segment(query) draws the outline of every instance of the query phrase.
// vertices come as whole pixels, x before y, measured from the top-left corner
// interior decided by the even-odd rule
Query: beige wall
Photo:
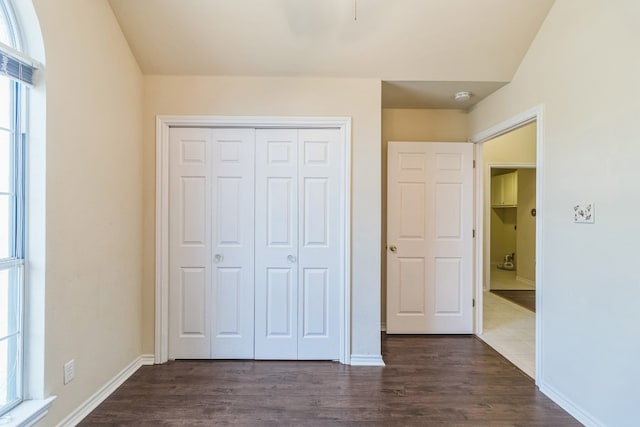
[[[381,273],[382,284],[381,289],[381,321],[386,324],[386,222],[387,180],[387,141],[419,141],[442,142],[463,142],[468,140],[467,121],[467,113],[461,110],[413,109],[382,109],[382,116],[382,205],[381,218],[382,216]]]
[[[484,278],[484,287],[486,288],[490,278],[490,263],[502,262],[505,254],[509,252],[517,252],[516,241],[516,233],[512,230],[516,222],[516,214],[514,209],[512,224],[505,226],[501,221],[495,209],[491,209],[490,193],[491,185],[491,167],[511,167],[516,170],[518,166],[527,165],[536,167],[536,128],[537,124],[533,122],[492,139],[481,144],[483,168],[484,208],[483,229],[489,232],[483,242]],[[504,235],[505,239],[513,240],[512,244],[502,245],[498,242],[494,242],[494,233],[492,228],[497,226],[501,229],[497,236]],[[524,262],[534,262],[530,259]]]
[[[380,80],[352,79],[191,77],[146,76],[145,81],[144,150],[145,165],[144,170],[144,234],[145,238],[143,311],[144,319],[144,352],[152,352],[154,348],[154,243],[155,221],[155,115],[241,115],[264,116],[348,116],[352,118],[352,256],[352,353],[360,355],[380,355],[379,313],[380,271],[372,267],[380,264],[380,198],[381,84]]]
[[[467,113],[462,110],[418,109],[398,109],[384,108],[382,112],[382,132],[384,149],[387,141],[421,141],[444,142],[462,142],[467,141],[468,137]]]
[[[504,165],[517,165],[528,164],[535,165],[536,161],[536,123],[533,122],[490,140],[482,144],[483,160],[485,167],[493,165],[503,166]]]
[[[39,425],[53,426],[78,407],[142,353],[141,347],[142,183],[141,137],[142,133],[142,76],[107,2],[103,0],[33,0],[40,23],[46,52],[46,196],[46,235],[46,274],[29,285],[35,290],[45,289],[45,394],[58,396],[49,414]],[[75,380],[63,386],[63,362],[75,358]],[[36,135],[45,122],[34,119],[30,124]]]
[[[518,200],[517,215],[516,258],[517,278],[521,279],[530,284],[535,284],[535,259],[536,217],[531,214],[531,210],[536,208],[536,169],[518,169]]]
[[[537,260],[542,276],[536,278],[541,300],[540,324],[541,348],[537,383],[542,391],[549,394],[589,425],[631,426],[637,424],[637,380],[640,376],[640,344],[634,326],[640,324],[638,250],[640,198],[637,184],[640,180],[638,126],[640,114],[640,57],[637,53],[640,36],[640,3],[636,0],[557,0],[511,83],[480,103],[470,115],[470,129],[475,134],[539,105],[543,106],[541,175],[542,187],[537,189],[543,200],[538,210],[542,236],[541,258]],[[595,202],[595,224],[573,224],[572,205],[580,202]]]

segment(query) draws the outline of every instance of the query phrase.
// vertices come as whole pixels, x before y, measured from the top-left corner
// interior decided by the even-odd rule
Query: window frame
[[[18,26],[16,24],[16,19],[15,14],[11,5],[6,2],[8,1],[2,0],[0,3],[0,11],[6,20],[7,28],[10,39],[10,46],[19,51],[22,51],[21,35],[18,30]]]
[[[11,211],[8,219],[9,225],[9,241],[10,245],[8,257],[0,259],[0,271],[8,271],[9,292],[7,317],[15,319],[14,331],[0,338],[1,341],[10,340],[15,335],[15,350],[8,352],[7,371],[11,361],[16,364],[16,376],[14,386],[6,385],[7,391],[15,389],[16,399],[9,402],[0,407],[0,416],[9,411],[22,402],[24,398],[24,340],[25,252],[25,233],[26,229],[25,204],[25,134],[22,127],[24,112],[22,99],[25,95],[26,88],[19,82],[10,80],[11,90],[10,100],[11,112],[11,128],[2,130],[10,132],[10,177],[11,187],[7,193],[12,198]],[[11,289],[12,283],[16,284],[15,289]]]
[[[0,271],[7,271],[9,290],[7,304],[9,309],[7,319],[15,319],[15,330],[9,321],[7,335],[0,337],[0,340],[10,342],[13,336],[17,337],[13,344],[7,345],[15,347],[7,352],[7,372],[12,363],[16,363],[16,372],[14,383],[8,378],[4,387],[13,394],[15,388],[15,399],[8,401],[0,407],[0,419],[21,404],[25,398],[25,298],[26,288],[25,275],[26,253],[26,112],[27,85],[9,77],[1,76],[10,87],[9,102],[10,121],[9,128],[2,128],[2,130],[9,133],[10,155],[9,167],[10,187],[6,193],[12,200],[10,207],[11,211],[8,220],[10,227],[9,241],[10,245],[8,257],[0,259]],[[9,47],[17,50],[21,49],[20,36],[11,4],[5,1],[0,0],[0,19],[4,20],[11,43]],[[14,280],[18,285],[11,289]],[[14,313],[10,313],[13,307]]]

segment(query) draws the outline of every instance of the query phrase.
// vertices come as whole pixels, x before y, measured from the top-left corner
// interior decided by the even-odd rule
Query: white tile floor
[[[535,313],[517,305],[489,292],[483,292],[483,333],[479,337],[528,375],[535,379]],[[492,288],[513,289],[523,289],[523,287],[509,287],[508,281],[520,283],[515,281],[515,272],[499,271],[496,276],[492,270]],[[499,283],[498,287],[493,286]]]

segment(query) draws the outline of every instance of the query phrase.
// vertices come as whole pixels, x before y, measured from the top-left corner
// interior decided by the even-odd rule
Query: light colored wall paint
[[[383,146],[386,152],[386,142],[391,141],[423,141],[446,142],[465,142],[468,138],[467,112],[460,110],[418,109],[396,109],[384,108],[382,112],[382,126]]]
[[[469,117],[473,135],[542,103],[544,107],[542,176],[542,238],[541,277],[537,277],[541,298],[541,370],[538,374],[540,389],[553,395],[590,425],[633,426],[640,421],[637,410],[640,340],[636,339],[640,315],[637,304],[640,299],[640,274],[637,242],[640,231],[636,215],[640,208],[638,193],[640,146],[638,142],[638,118],[640,114],[640,57],[637,53],[637,42],[640,38],[640,3],[635,0],[557,0],[511,83],[479,104]],[[596,202],[595,225],[572,224],[572,205],[577,202]]]
[[[483,241],[484,279],[484,287],[489,283],[490,273],[490,262],[500,262],[507,252],[501,253],[508,248],[500,247],[491,248],[493,235],[492,229],[495,214],[490,207],[491,203],[490,194],[490,170],[492,166],[536,165],[536,123],[534,122],[492,139],[482,144],[482,157],[484,176],[483,186],[484,190],[484,208],[483,229],[491,231]],[[512,252],[517,251],[514,244]]]
[[[381,315],[382,323],[386,322],[386,240],[387,218],[386,212],[387,192],[387,151],[388,141],[420,141],[443,142],[463,142],[468,140],[467,113],[461,110],[413,109],[382,109],[382,208],[381,215],[382,219],[381,268]]]
[[[142,76],[106,0],[63,0],[57,1],[33,0],[41,26],[46,54],[46,268],[44,283],[33,284],[46,289],[45,395],[56,395],[57,399],[40,425],[54,425],[85,401],[141,354],[142,178]],[[75,358],[75,380],[63,386],[63,362]],[[45,124],[33,119],[31,125],[36,132]]]
[[[145,238],[144,261],[144,352],[154,352],[154,252],[155,212],[155,115],[315,116],[348,116],[352,118],[352,304],[352,353],[362,355],[380,355],[379,312],[380,272],[376,267],[380,262],[380,198],[381,80],[355,79],[343,79],[223,77],[188,77],[146,76],[145,81],[144,146],[145,153],[144,184],[144,234]]]
[[[483,161],[485,165],[493,165],[530,164],[535,165],[536,159],[536,123],[533,122],[502,135],[488,141],[483,144]]]
[[[517,277],[533,283],[535,283],[535,246],[536,230],[535,223],[536,217],[531,215],[531,210],[536,208],[536,170],[522,168],[518,170],[518,198],[517,217],[516,222],[517,226],[516,241],[516,261]]]

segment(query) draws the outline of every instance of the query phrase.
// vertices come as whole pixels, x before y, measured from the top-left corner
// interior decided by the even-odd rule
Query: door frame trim
[[[340,363],[350,364],[351,322],[351,117],[287,117],[265,116],[205,116],[183,115],[157,115],[156,120],[156,168],[155,177],[156,181],[155,226],[155,349],[154,358],[156,364],[168,362],[168,333],[169,329],[168,308],[169,285],[168,281],[169,225],[169,133],[171,127],[198,127],[219,128],[223,127],[250,128],[313,128],[317,129],[330,128],[340,130],[340,139],[344,155],[344,170],[342,218],[342,240],[343,277],[341,282],[340,315]]]
[[[476,180],[475,213],[476,228],[477,232],[475,245],[476,257],[475,289],[476,299],[476,320],[475,335],[481,335],[483,330],[483,285],[484,263],[483,256],[484,234],[483,226],[484,216],[484,175],[482,143],[486,142],[532,122],[536,121],[536,208],[537,212],[536,221],[536,265],[535,269],[536,281],[536,299],[535,362],[535,384],[540,386],[540,380],[543,376],[542,349],[543,323],[544,310],[542,303],[544,286],[543,231],[543,214],[544,172],[543,168],[544,150],[544,104],[540,104],[532,108],[473,135],[470,139],[477,147],[476,159],[478,163],[475,176]]]

